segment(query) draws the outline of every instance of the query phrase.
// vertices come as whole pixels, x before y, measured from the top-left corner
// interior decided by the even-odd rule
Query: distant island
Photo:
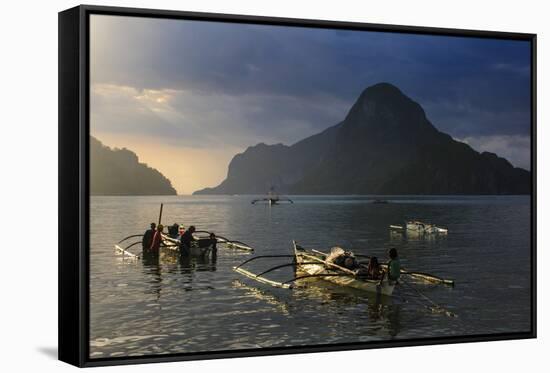
[[[170,180],[157,170],[139,162],[138,156],[133,152],[127,149],[112,149],[104,145],[97,139],[91,136],[90,139],[90,191],[91,195],[177,195],[176,191],[172,186]]]
[[[505,159],[488,152],[479,153],[466,144],[455,140],[449,135],[439,131],[428,120],[422,107],[391,84],[379,83],[364,90],[350,110],[343,121],[317,134],[300,141],[291,146],[258,144],[235,156],[230,163],[227,177],[219,186],[198,190],[193,194],[263,194],[272,187],[286,194],[529,194],[531,190],[531,176],[529,171],[515,167]]]

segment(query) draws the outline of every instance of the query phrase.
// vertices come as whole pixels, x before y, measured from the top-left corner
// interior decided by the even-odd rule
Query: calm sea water
[[[487,197],[388,197],[390,204],[371,204],[372,197],[294,196],[295,205],[250,205],[251,196],[176,196],[170,197],[91,197],[91,294],[90,355],[94,358],[321,344],[526,331],[530,329],[530,196]],[[291,254],[291,240],[296,240],[305,247],[326,250],[335,245],[351,248],[354,252],[385,258],[390,246],[398,249],[403,266],[456,280],[455,288],[422,284],[412,285],[432,301],[457,315],[453,318],[426,309],[427,299],[404,285],[395,290],[393,297],[380,299],[358,291],[336,287],[322,281],[309,281],[307,289],[278,289],[249,280],[232,271],[232,267],[251,257],[248,253],[220,248],[216,261],[191,260],[183,263],[168,256],[155,263],[124,259],[114,253],[113,245],[123,237],[143,232],[152,221],[157,221],[160,202],[164,204],[163,223],[193,225],[248,244],[256,249],[255,255],[274,254]],[[450,229],[447,236],[424,238],[389,233],[389,224],[401,224],[408,219],[425,220]],[[291,260],[281,258],[255,262],[248,267],[256,272]],[[275,279],[290,279],[294,275],[290,266],[270,275]],[[134,252],[141,252],[141,244],[133,247]]]

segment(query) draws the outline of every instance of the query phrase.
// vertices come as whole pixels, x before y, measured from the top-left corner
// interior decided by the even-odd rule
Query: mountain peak
[[[419,105],[403,93],[398,87],[386,82],[382,82],[365,88],[357,100],[357,103],[367,104],[369,103],[375,103],[379,105],[390,106],[395,110],[395,107],[404,106],[411,108]]]
[[[415,133],[414,137],[428,135],[436,130],[427,119],[424,111],[421,106],[406,95],[398,87],[386,82],[383,82],[367,87],[361,94],[348,113],[343,125],[351,131],[349,135],[355,137],[360,135],[354,131],[368,131],[368,136],[387,137],[393,137],[406,132],[411,132]],[[401,136],[401,141],[406,141],[405,137]],[[411,138],[408,140],[415,140]]]
[[[392,84],[387,82],[381,82],[368,87],[362,92],[361,96],[368,95],[398,95],[405,96],[399,88]]]

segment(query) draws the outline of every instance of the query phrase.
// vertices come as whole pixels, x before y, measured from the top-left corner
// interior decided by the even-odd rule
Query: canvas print
[[[531,43],[524,40],[322,28],[91,14],[90,21],[90,138],[89,357],[93,359],[325,345],[531,332],[531,227]]]

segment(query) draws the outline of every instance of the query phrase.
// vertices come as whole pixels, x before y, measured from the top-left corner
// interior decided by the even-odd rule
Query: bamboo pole
[[[256,256],[247,260],[243,262],[234,268],[238,268],[241,267],[245,264],[254,260],[262,258],[269,258],[290,257],[294,257],[294,255],[264,255],[260,256]]]
[[[250,272],[242,268],[237,267],[233,267],[233,270],[247,277],[255,280],[262,283],[268,284],[272,286],[282,288],[291,289],[294,287],[290,284],[287,284],[267,279],[267,278],[263,277],[259,277],[253,273]]]
[[[161,224],[162,217],[163,211],[163,203],[161,203],[160,208],[158,223],[158,225],[157,226]]]

